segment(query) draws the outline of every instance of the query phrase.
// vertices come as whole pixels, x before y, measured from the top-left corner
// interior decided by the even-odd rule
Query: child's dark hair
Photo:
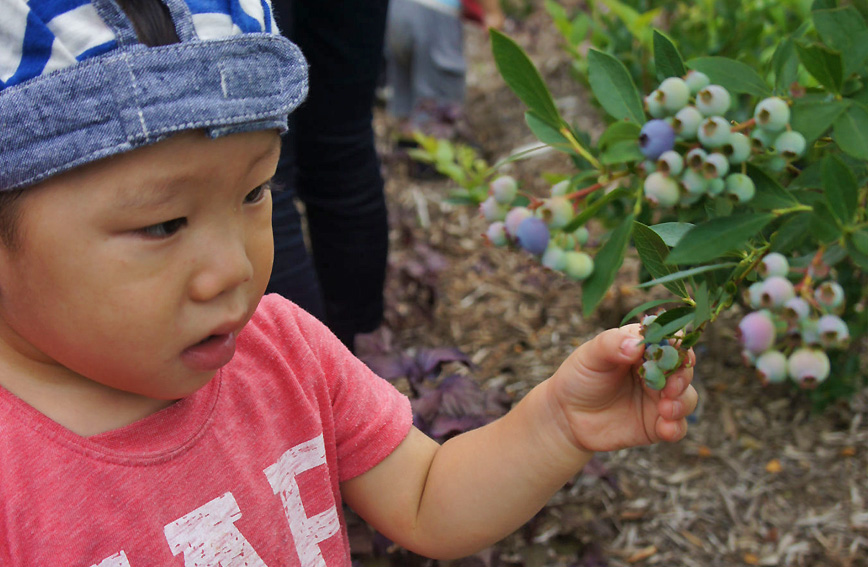
[[[131,22],[141,43],[151,47],[176,43],[180,41],[178,37],[168,8],[159,0],[116,0]],[[18,234],[19,198],[25,189],[20,190],[0,192],[0,242],[11,250],[16,249],[19,243]]]

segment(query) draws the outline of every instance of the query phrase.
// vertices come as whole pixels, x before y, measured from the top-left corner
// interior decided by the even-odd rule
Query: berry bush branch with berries
[[[526,106],[526,123],[541,142],[570,156],[576,173],[553,185],[545,198],[522,193],[518,182],[472,155],[461,158],[473,168],[463,168],[435,141],[423,139],[417,157],[431,162],[463,187],[452,198],[476,206],[489,224],[485,237],[494,245],[525,251],[546,266],[582,283],[583,312],[590,316],[613,283],[631,241],[648,276],[640,287],[664,286],[674,296],[638,305],[624,320],[640,317],[649,348],[641,371],[650,387],[662,388],[667,374],[680,365],[683,351],[696,343],[705,329],[735,304],[747,312],[737,328],[745,360],[765,383],[790,382],[813,393],[819,402],[849,395],[860,383],[858,343],[866,334],[866,272],[868,268],[868,136],[868,30],[868,25],[855,7],[819,0],[798,33],[781,39],[764,74],[742,62],[722,57],[697,57],[684,62],[673,39],[653,29],[653,53],[659,84],[643,96],[623,64],[614,56],[591,48],[587,56],[587,79],[594,96],[611,120],[595,144],[561,117],[543,78],[518,44],[499,31],[490,32],[496,66],[509,87]],[[589,247],[587,224],[593,218],[607,228],[597,247]]]

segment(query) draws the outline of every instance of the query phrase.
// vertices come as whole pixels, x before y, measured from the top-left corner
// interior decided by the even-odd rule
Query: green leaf
[[[787,254],[800,245],[803,240],[809,235],[810,226],[813,216],[811,212],[804,212],[793,215],[782,223],[780,227],[773,234],[771,240],[771,251]]]
[[[611,144],[626,140],[637,142],[641,130],[641,126],[633,122],[619,121],[611,124],[603,133],[598,140],[597,144],[600,149],[604,150]]]
[[[590,277],[583,283],[582,292],[583,313],[585,317],[589,317],[594,311],[613,282],[622,263],[633,226],[633,216],[630,215],[615,229],[610,233],[608,239],[598,251],[594,260],[594,270]]]
[[[746,169],[748,175],[754,182],[756,190],[756,194],[750,203],[753,208],[763,210],[771,210],[795,206],[799,204],[796,198],[763,170],[751,164],[747,164]]]
[[[589,220],[595,216],[599,211],[611,201],[621,198],[630,192],[624,188],[619,188],[608,193],[587,207],[567,224],[562,230],[567,233],[572,232],[585,224]]]
[[[840,94],[844,76],[842,57],[840,52],[832,50],[821,44],[815,43],[811,44],[800,41],[796,43],[796,49],[802,64],[809,73],[822,85],[835,94]]]
[[[787,37],[780,42],[775,50],[772,60],[772,66],[775,76],[775,91],[781,93],[787,93],[791,84],[797,80],[798,74],[799,62],[794,43],[792,39]]]
[[[638,162],[644,159],[638,144],[635,140],[621,140],[610,145],[602,154],[600,160],[605,165],[612,165],[617,164]]]
[[[809,226],[809,230],[813,238],[827,244],[834,242],[841,236],[841,231],[836,218],[824,200],[820,200],[813,203],[813,210],[811,223]]]
[[[851,103],[847,100],[807,100],[797,99],[791,109],[791,127],[805,136],[807,147],[810,148],[816,140],[830,129],[839,116],[848,109]]]
[[[638,221],[634,221],[633,234],[634,245],[642,263],[653,278],[660,278],[679,271],[675,268],[664,263],[665,259],[669,253],[669,249],[660,236],[652,229]],[[664,284],[667,289],[679,297],[688,298],[689,294],[683,282],[677,281]]]
[[[562,120],[551,95],[539,72],[521,47],[512,39],[500,32],[492,28],[490,32],[492,51],[497,68],[504,80],[511,89],[528,108],[536,113],[541,120],[556,128],[560,127]]]
[[[846,249],[852,261],[863,270],[868,271],[868,255],[858,249],[853,240],[851,234],[846,241]]]
[[[676,300],[670,298],[666,299],[659,299],[648,301],[636,307],[629,312],[624,317],[619,324],[619,326],[623,326],[633,318],[638,315],[665,304],[675,302]]]
[[[695,316],[693,308],[684,306],[672,309],[658,316],[654,323],[647,328],[643,342],[650,344],[657,343],[669,336],[684,328],[693,321]]]
[[[842,225],[847,226],[857,211],[859,188],[855,176],[849,167],[836,155],[830,154],[823,159],[822,174],[824,193],[831,211],[840,221]]]
[[[859,11],[852,6],[846,6],[833,9],[815,10],[812,14],[814,25],[823,41],[828,47],[842,54],[844,65],[844,76],[848,78],[852,73],[861,71],[868,56],[868,27]]]
[[[724,57],[715,56],[690,59],[687,63],[688,67],[704,73],[710,78],[711,82],[722,86],[732,93],[744,93],[759,97],[766,97],[771,95],[771,90],[759,74],[751,67],[744,63]]]
[[[562,135],[558,129],[552,126],[538,115],[535,111],[530,110],[525,113],[525,119],[531,131],[542,143],[546,144],[555,149],[563,152],[573,154],[575,153],[569,141]]]
[[[716,264],[697,267],[684,270],[656,279],[645,282],[637,286],[639,288],[648,288],[657,285],[661,285],[673,281],[684,280],[691,277],[705,273],[732,267],[739,265],[735,262],[725,262]]]
[[[596,99],[611,116],[618,120],[629,120],[637,124],[643,124],[645,120],[644,108],[641,96],[625,66],[613,56],[592,48],[588,53],[589,75],[589,83]]]
[[[676,222],[666,222],[657,224],[649,227],[660,236],[665,244],[671,248],[676,246],[686,232],[688,232],[694,225],[690,223]]]
[[[868,160],[868,109],[860,104],[854,104],[836,119],[833,126],[834,138],[841,150],[853,157],[863,160]]]
[[[856,248],[864,254],[868,255],[868,230],[862,229],[863,230],[854,231],[850,236]]]
[[[683,60],[677,48],[672,40],[660,30],[653,29],[653,38],[654,58],[658,80],[662,80],[668,77],[681,77],[685,75],[686,71]]]
[[[681,241],[671,252],[666,262],[670,264],[696,264],[712,260],[721,256],[744,245],[774,219],[776,215],[769,213],[744,213],[725,217],[715,218],[697,225],[686,234]]]
[[[711,308],[707,282],[703,281],[700,285],[696,286],[694,299],[695,303],[695,309],[694,326],[698,327],[711,318]]]

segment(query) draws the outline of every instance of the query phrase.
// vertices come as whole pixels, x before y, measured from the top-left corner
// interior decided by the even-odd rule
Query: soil
[[[728,320],[717,322],[695,349],[699,358],[694,381],[701,401],[687,436],[682,442],[601,454],[520,531],[492,549],[455,565],[577,566],[588,567],[639,565],[694,566],[868,566],[868,389],[821,412],[813,411],[808,397],[787,387],[765,388],[742,363],[733,333],[739,314],[734,312]],[[385,327],[359,344],[362,352],[401,353],[428,347],[457,347],[474,362],[473,375],[483,389],[502,388],[515,402],[535,384],[549,376],[574,347],[605,328],[616,326],[628,311],[649,297],[635,288],[638,261],[628,257],[614,287],[593,318],[581,317],[580,285],[543,268],[524,255],[490,247],[480,236],[486,227],[475,211],[443,202],[453,185],[444,179],[420,180],[409,177],[407,162],[391,157],[390,121],[380,110],[375,117],[384,155],[391,220],[391,246]],[[504,84],[494,66],[484,30],[468,26],[466,36],[469,63],[467,117],[489,164],[536,143],[523,120],[523,106]],[[542,72],[565,117],[595,136],[603,125],[588,95],[572,77],[570,61],[560,46],[557,32],[541,8],[519,22],[510,22],[506,32],[524,47]],[[548,185],[541,174],[572,171],[563,153],[540,152],[503,170],[519,178],[524,188],[542,193]],[[433,564],[394,552],[390,564]]]

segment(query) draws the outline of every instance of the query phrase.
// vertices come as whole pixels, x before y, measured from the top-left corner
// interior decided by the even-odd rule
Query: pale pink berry
[[[777,252],[773,252],[766,255],[762,260],[757,270],[761,276],[765,278],[774,276],[778,276],[782,277],[786,276],[789,271],[789,264],[787,258],[783,255]]]
[[[512,176],[504,175],[492,180],[489,186],[491,195],[495,198],[498,203],[508,205],[514,200],[517,195],[518,189],[518,183]]]
[[[820,305],[827,309],[838,309],[843,305],[845,296],[843,288],[839,283],[832,281],[821,283],[816,289],[814,294],[815,298]]]
[[[769,314],[764,311],[758,311],[747,314],[739,323],[739,334],[742,344],[746,350],[754,354],[759,354],[769,349],[774,345],[776,338],[776,331],[775,326]]]
[[[764,307],[773,308],[777,308],[783,306],[786,302],[795,297],[794,285],[784,277],[778,276],[772,276],[764,280],[761,292],[761,300]]]
[[[755,364],[759,377],[764,384],[783,382],[787,377],[787,357],[782,353],[776,350],[771,350],[762,354],[756,359]]]
[[[804,388],[813,388],[826,379],[830,372],[830,362],[825,352],[821,350],[808,348],[800,348],[790,355],[787,362],[787,370],[790,377]]]
[[[517,233],[518,227],[525,218],[533,217],[533,212],[525,207],[515,207],[508,212],[505,217],[505,224],[508,234],[515,236]]]
[[[821,316],[817,323],[817,330],[820,336],[820,340],[822,345],[827,348],[840,348],[846,346],[850,338],[849,329],[846,323],[836,315],[828,314]]]

